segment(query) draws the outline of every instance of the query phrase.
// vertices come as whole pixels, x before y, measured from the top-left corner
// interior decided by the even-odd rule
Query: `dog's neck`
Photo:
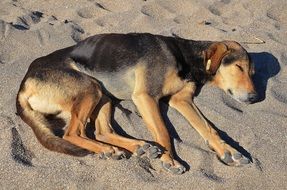
[[[192,81],[202,85],[203,84],[212,79],[212,75],[208,74],[206,70],[206,65],[204,56],[203,52],[208,49],[208,47],[214,42],[208,41],[197,41],[189,40],[178,38],[176,38],[177,44],[181,52],[182,56],[182,58],[181,63],[182,67],[179,73],[180,77],[184,78],[183,79]]]

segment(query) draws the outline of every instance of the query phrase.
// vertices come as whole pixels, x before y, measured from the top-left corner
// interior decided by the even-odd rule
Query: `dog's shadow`
[[[257,102],[263,101],[265,99],[266,95],[267,84],[269,79],[279,73],[280,69],[280,65],[276,57],[275,57],[271,54],[267,52],[262,52],[258,53],[249,53],[251,59],[254,64],[255,70],[255,75],[253,76],[253,80],[258,96]]]

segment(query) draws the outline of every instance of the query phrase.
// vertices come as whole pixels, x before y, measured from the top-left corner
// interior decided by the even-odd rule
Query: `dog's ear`
[[[211,74],[215,74],[219,67],[224,56],[228,54],[230,52],[225,44],[220,42],[217,42],[210,45],[207,50],[204,51],[204,62],[207,73]]]

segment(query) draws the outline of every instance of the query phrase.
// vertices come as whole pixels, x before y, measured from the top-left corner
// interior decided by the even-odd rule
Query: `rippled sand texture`
[[[287,187],[287,148],[287,28],[287,0],[262,1],[258,0],[223,0],[219,1],[203,0],[81,0],[74,1],[42,0],[0,0],[0,7],[0,122],[0,144],[1,148],[0,161],[0,189],[150,189],[261,189],[283,189]],[[200,40],[219,40],[228,39],[252,43],[243,45],[251,53],[257,73],[254,78],[260,97],[260,102],[248,106],[238,103],[216,88],[205,86],[195,101],[198,106],[208,119],[212,121],[222,132],[223,137],[246,156],[251,156],[253,163],[245,167],[235,168],[221,164],[192,127],[174,110],[163,104],[161,106],[166,123],[172,136],[178,159],[190,169],[184,174],[177,177],[162,171],[159,162],[133,158],[119,161],[101,160],[96,156],[77,158],[48,151],[39,144],[32,131],[15,113],[15,98],[20,82],[32,60],[58,49],[74,44],[90,35],[110,32],[124,33],[129,32],[148,32],[156,34],[179,36],[184,38]],[[151,136],[144,126],[132,103],[124,100],[115,110],[114,125],[117,131],[134,137],[152,140]],[[149,169],[149,163],[154,169]],[[261,45],[262,40],[267,43]]]

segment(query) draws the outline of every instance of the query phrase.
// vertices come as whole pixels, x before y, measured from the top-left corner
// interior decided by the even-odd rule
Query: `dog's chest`
[[[187,82],[182,79],[178,76],[178,71],[175,69],[169,69],[164,78],[163,86],[162,87],[162,95],[164,96],[173,95],[182,90],[187,83]]]

